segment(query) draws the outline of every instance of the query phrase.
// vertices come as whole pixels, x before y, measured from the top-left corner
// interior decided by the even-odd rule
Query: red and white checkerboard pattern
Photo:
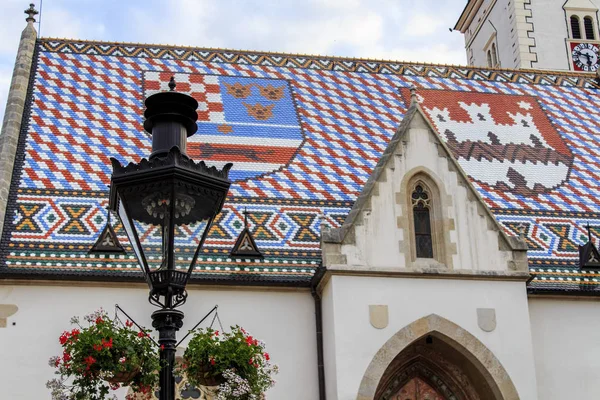
[[[177,85],[176,90],[190,95],[199,102],[198,117],[201,121],[217,123],[225,123],[225,118],[219,81],[219,77],[214,75],[183,74],[179,73],[174,74],[166,72],[145,72],[145,87],[146,91],[145,96],[147,97],[157,92],[169,90],[168,84],[171,76],[173,76]]]

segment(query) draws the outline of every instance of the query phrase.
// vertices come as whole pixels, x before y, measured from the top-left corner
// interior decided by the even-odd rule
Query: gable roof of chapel
[[[231,191],[224,207],[209,235],[193,279],[236,284],[307,286],[320,262],[320,226],[324,223],[333,228],[340,228],[410,106],[409,88],[415,85],[421,108],[508,236],[524,235],[527,242],[532,290],[595,293],[599,277],[596,271],[579,271],[577,247],[587,241],[586,223],[596,241],[600,236],[600,152],[595,145],[600,135],[600,101],[593,75],[525,70],[519,71],[331,57],[228,50],[38,38],[28,95],[14,171],[0,250],[0,273],[5,277],[114,280],[139,278],[135,257],[122,228],[112,217],[113,229],[126,254],[89,252],[107,223],[108,184],[111,172],[109,157],[116,156],[121,162],[136,161],[150,153],[150,139],[142,128],[143,98],[166,87],[169,76],[175,75],[177,90],[191,94],[199,101],[199,130],[188,143],[190,157],[218,165],[233,162]],[[244,208],[249,211],[249,227],[264,259],[247,259],[229,256],[244,225]],[[193,247],[182,241],[179,251],[191,257]]]

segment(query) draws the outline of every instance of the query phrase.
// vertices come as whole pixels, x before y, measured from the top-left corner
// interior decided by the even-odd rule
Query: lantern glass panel
[[[197,186],[177,180],[165,180],[122,192],[126,205],[120,202],[119,213],[139,261],[147,267],[146,273],[159,270],[179,270],[185,273],[194,261],[194,257],[206,229],[214,208],[214,199],[198,190]]]

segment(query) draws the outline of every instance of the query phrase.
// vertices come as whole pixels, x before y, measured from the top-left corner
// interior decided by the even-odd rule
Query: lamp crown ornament
[[[35,18],[35,14],[36,15],[40,13],[35,9],[35,7],[34,3],[30,3],[29,8],[23,12],[29,16],[26,19],[27,22],[32,22],[32,23],[36,22]]]

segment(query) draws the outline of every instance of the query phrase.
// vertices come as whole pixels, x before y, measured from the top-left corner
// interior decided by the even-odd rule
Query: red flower
[[[267,361],[271,360],[270,359],[270,357],[269,353],[264,353],[264,356]]]
[[[69,353],[65,351],[63,354],[63,359],[65,363],[71,360],[72,357],[71,357]]]
[[[118,383],[116,383],[112,384],[111,382],[110,386],[111,390],[118,390],[120,388],[120,384]]]
[[[70,334],[72,338],[76,340],[78,335],[80,334],[80,333],[79,329],[76,329],[76,328],[72,330]]]
[[[106,342],[103,338],[102,341],[102,345],[107,348],[112,348],[113,344],[113,339],[111,338],[107,341]]]
[[[259,364],[258,363],[254,363],[254,367],[257,368],[259,367]]]
[[[251,346],[252,345],[254,340],[252,336],[248,336],[246,339],[246,344],[247,342],[248,346]]]
[[[70,334],[68,334],[70,333],[65,331],[60,337],[59,340],[60,344],[63,345],[67,342]]]
[[[211,358],[210,360],[210,364],[212,365],[216,365],[214,364],[216,363],[214,358]]]
[[[104,322],[102,318],[103,317],[98,316],[100,317],[97,317],[95,323],[98,324],[102,323]]]
[[[129,328],[133,326],[133,322],[132,322],[129,320],[127,320],[125,324],[127,328],[128,327]]]
[[[55,361],[55,367],[58,367],[60,364],[60,358],[57,358]]]
[[[96,359],[94,357],[90,356],[89,356],[85,358],[84,361],[87,365],[87,366],[86,370],[89,370],[92,365],[96,362]]]
[[[214,332],[215,337],[216,336],[219,336],[219,331],[218,330]]]
[[[92,346],[94,350],[99,351],[101,351],[103,349],[103,345],[101,344],[95,344]]]
[[[165,347],[164,344],[161,344],[160,346],[160,350],[163,351],[164,351]]]
[[[250,359],[248,363],[251,365],[254,363],[253,359]]]
[[[140,331],[137,336],[141,338],[142,337],[143,337],[147,336],[145,332],[144,331]]]
[[[252,343],[254,346],[258,345],[258,340],[256,339],[254,339]]]

